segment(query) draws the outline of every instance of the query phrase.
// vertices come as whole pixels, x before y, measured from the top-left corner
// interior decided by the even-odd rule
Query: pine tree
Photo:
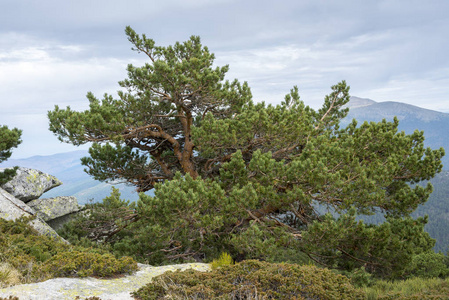
[[[0,126],[0,163],[8,159],[12,154],[12,148],[16,148],[21,142],[20,138],[22,131],[16,128],[10,129],[6,126]],[[9,181],[16,173],[16,167],[11,169],[6,169],[0,173],[0,184],[3,184]]]
[[[343,106],[349,101],[349,88],[344,80],[333,87],[320,109],[314,110],[300,101],[298,88],[294,87],[279,106],[253,102],[247,83],[223,81],[229,66],[213,68],[214,55],[202,46],[198,37],[167,47],[157,47],[152,39],[138,36],[129,26],[125,31],[136,50],[148,56],[149,62],[143,67],[128,66],[128,78],[119,84],[127,91],[119,92],[119,100],[107,94],[101,102],[89,93],[90,108],[82,113],[57,107],[48,113],[51,130],[63,141],[78,145],[93,141],[89,157],[82,160],[89,174],[100,180],[124,180],[145,191],[155,187],[155,198],[141,194],[136,208],[137,222],[126,227],[135,235],[122,237],[114,246],[117,250],[157,262],[187,259],[210,259],[225,250],[238,259],[294,260],[307,258],[323,265],[348,270],[362,267],[380,276],[400,276],[415,254],[429,251],[435,242],[423,230],[426,219],[412,220],[408,215],[426,201],[432,191],[432,186],[409,185],[431,178],[441,170],[444,150],[425,148],[423,132],[416,131],[410,135],[398,131],[398,120],[358,124],[355,120],[345,128],[340,128],[339,123],[349,110]],[[383,225],[366,225],[355,218],[357,214],[372,214],[380,211],[389,218]],[[327,209],[334,214],[323,214],[322,209]]]
[[[90,104],[90,109],[84,112],[74,112],[69,107],[63,111],[57,107],[48,113],[50,121],[50,130],[57,134],[62,141],[78,145],[88,142],[95,142],[90,150],[90,158],[83,159],[82,163],[87,166],[89,173],[99,180],[123,180],[137,186],[140,192],[152,189],[155,183],[172,179],[177,170],[195,177],[199,175],[192,137],[192,130],[208,113],[218,119],[228,118],[241,110],[242,106],[250,100],[251,96],[247,83],[241,84],[236,80],[232,82],[223,81],[229,66],[213,68],[214,55],[201,45],[200,38],[192,36],[188,41],[167,47],[159,47],[144,35],[140,37],[129,26],[125,30],[129,40],[134,46],[133,50],[143,53],[149,58],[149,62],[140,68],[128,65],[128,78],[118,84],[125,90],[118,93],[119,99],[114,99],[108,94],[100,102],[92,93],[87,94]]]

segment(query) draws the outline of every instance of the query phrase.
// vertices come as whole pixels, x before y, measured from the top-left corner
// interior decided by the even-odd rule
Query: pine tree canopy
[[[48,113],[50,128],[61,141],[77,145],[92,143],[88,157],[81,159],[88,173],[96,179],[104,181],[121,180],[134,185],[142,192],[156,187],[155,198],[141,194],[136,211],[148,225],[128,246],[148,257],[157,255],[172,259],[205,257],[220,247],[244,258],[270,258],[280,254],[280,248],[303,252],[311,259],[327,266],[349,269],[363,266],[375,272],[398,273],[415,253],[433,248],[433,241],[423,230],[426,219],[411,220],[409,214],[426,201],[432,191],[432,185],[422,186],[414,184],[431,178],[442,169],[443,149],[434,150],[424,147],[424,132],[417,131],[409,135],[398,131],[398,120],[358,124],[355,120],[343,129],[338,124],[348,114],[349,88],[344,81],[332,86],[320,109],[314,110],[300,100],[298,88],[294,87],[279,106],[253,102],[248,84],[224,79],[229,66],[213,67],[214,55],[194,36],[185,42],[166,47],[156,46],[154,41],[126,27],[126,33],[135,50],[147,56],[149,61],[142,67],[128,66],[128,78],[118,83],[122,88],[116,99],[106,94],[101,101],[88,92],[89,109],[82,112],[57,107]],[[375,212],[385,213],[389,221],[379,226],[365,224],[354,217],[358,214],[371,214]],[[334,214],[322,214],[327,209]]]
[[[0,162],[7,160],[12,154],[12,148],[16,148],[21,142],[21,139],[20,139],[22,131],[16,128],[10,129],[6,125],[0,126]],[[0,184],[5,183],[11,179],[15,174],[16,169],[5,169],[0,175]]]
[[[0,126],[0,162],[2,162],[6,160],[11,156],[12,152],[12,148],[16,148],[21,142],[20,138],[22,131],[16,128],[10,129],[7,126],[3,125],[4,126]]]
[[[192,37],[186,42],[167,47],[156,47],[154,41],[144,36],[140,37],[128,26],[126,33],[135,50],[148,56],[150,62],[141,67],[128,66],[128,78],[118,84],[125,90],[118,93],[119,99],[114,99],[108,94],[101,101],[95,98],[90,92],[87,96],[90,103],[90,109],[84,112],[74,112],[69,107],[63,111],[56,106],[54,111],[49,112],[50,130],[57,134],[62,141],[78,145],[88,142],[95,142],[90,151],[91,157],[83,160],[83,164],[88,167],[88,173],[100,180],[115,179],[122,179],[137,186],[142,192],[153,188],[155,183],[173,178],[176,171],[189,174],[193,177],[198,176],[199,163],[194,150],[195,146],[192,139],[192,129],[200,124],[208,114],[217,119],[226,119],[239,112],[251,99],[250,90],[246,83],[242,85],[236,80],[232,82],[223,80],[229,66],[213,68],[214,55],[206,48],[202,46],[199,37]]]

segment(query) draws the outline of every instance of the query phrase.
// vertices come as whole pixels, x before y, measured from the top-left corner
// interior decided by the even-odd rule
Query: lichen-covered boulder
[[[78,204],[77,198],[72,196],[59,196],[61,197],[50,198],[36,199],[29,202],[26,204],[36,211],[37,216],[41,218],[51,227],[56,230],[60,228],[63,224],[71,220],[75,214],[83,209],[83,206]]]
[[[24,217],[36,216],[36,212],[31,208],[27,205],[6,191],[0,188],[0,218],[7,220],[15,220],[21,217],[26,216]],[[59,236],[55,231],[40,218],[37,217],[31,221],[30,220],[30,225],[35,229],[41,234],[67,242]]]
[[[59,196],[61,197],[50,198],[36,199],[31,201],[26,204],[35,210],[38,216],[42,218],[44,221],[48,221],[73,213],[77,212],[81,210],[83,206],[79,205],[76,197],[70,196]]]
[[[44,193],[49,190],[62,184],[63,183],[53,176],[34,169],[19,167],[14,178],[5,184],[0,187],[18,199],[23,201],[26,203],[32,200],[37,199]],[[5,169],[3,167],[0,171],[1,172]]]
[[[140,270],[133,274],[118,278],[110,279],[82,278],[56,278],[48,280],[44,282],[20,285],[2,289],[0,289],[0,297],[15,296],[21,299],[72,300],[76,298],[83,299],[96,296],[102,299],[118,300],[135,299],[131,296],[131,292],[135,291],[150,282],[155,277],[169,271],[192,269],[200,271],[209,271],[211,267],[207,264],[201,263],[188,263],[190,264],[173,265],[154,267],[147,265],[139,264]]]

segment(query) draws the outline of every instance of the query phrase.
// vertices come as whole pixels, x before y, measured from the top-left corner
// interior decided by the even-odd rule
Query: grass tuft
[[[0,263],[0,288],[4,288],[15,285],[19,284],[21,281],[21,273],[9,264],[7,263]]]
[[[232,265],[234,264],[234,260],[233,259],[228,253],[224,252],[222,252],[218,259],[214,259],[211,263],[211,267],[212,269],[216,269],[225,266]]]
[[[379,280],[370,287],[364,288],[367,300],[375,300],[380,299],[384,300],[389,299],[415,299],[419,300],[432,299],[449,299],[449,279],[431,278],[420,278],[417,277],[401,281],[391,281]]]

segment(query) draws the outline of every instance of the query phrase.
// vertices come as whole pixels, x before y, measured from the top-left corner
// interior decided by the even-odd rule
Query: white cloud
[[[22,142],[17,148],[13,149],[12,158],[25,158],[36,155],[47,155],[84,149],[84,150],[88,149],[88,145],[85,145],[78,147],[72,145],[59,142],[56,136],[48,130],[48,121],[45,114],[39,113],[35,114],[19,114],[9,115],[11,114],[0,115],[1,119],[0,125],[6,124],[10,128],[18,128],[22,130],[22,134],[21,138]]]
[[[126,75],[126,67],[130,60],[123,60],[112,57],[99,57],[91,56],[85,57],[81,54],[89,50],[89,46],[75,45],[56,45],[52,42],[40,41],[47,46],[39,47],[34,46],[26,47],[20,46],[2,51],[0,55],[0,99],[3,113],[13,113],[18,112],[25,113],[44,112],[56,104],[62,104],[66,105],[73,104],[77,107],[85,107],[87,103],[84,96],[89,90],[98,93],[100,97],[104,92],[113,93],[118,89],[117,81],[122,80]],[[21,103],[20,107],[16,103]]]
[[[420,45],[424,41],[414,39],[412,33],[406,32],[403,27],[384,31],[358,34],[338,42],[320,40],[308,45],[292,44],[285,46],[272,46],[236,51],[219,52],[216,56],[218,65],[230,63],[230,78],[235,77],[250,82],[255,100],[264,100],[270,102],[279,103],[293,85],[299,85],[301,97],[309,105],[316,107],[320,106],[324,97],[330,90],[330,86],[344,79],[352,88],[352,94],[363,97],[369,97],[377,101],[395,100],[433,109],[449,110],[448,96],[449,65],[447,60],[439,60],[439,66],[432,64],[439,56],[427,58]],[[435,99],[430,102],[423,99]]]
[[[0,61],[8,61],[12,60],[29,61],[38,60],[42,61],[50,59],[49,58],[48,54],[44,49],[40,49],[35,47],[28,47],[28,48],[16,50],[13,50],[9,52],[0,53]]]
[[[320,106],[324,97],[330,90],[330,86],[344,79],[351,83],[352,76],[357,77],[372,65],[372,57],[358,54],[350,49],[349,44],[333,45],[317,43],[308,47],[293,45],[278,47],[270,47],[222,53],[217,53],[217,65],[229,63],[230,67],[229,77],[236,77],[249,82],[256,100],[261,99],[270,102],[279,103],[294,85],[299,85],[302,97],[308,105],[315,107]]]
[[[13,153],[14,157],[25,157],[33,155],[55,153],[76,150],[75,146],[59,143],[57,139],[48,129],[47,111],[53,109],[56,104],[62,107],[69,105],[76,110],[82,110],[88,107],[88,100],[84,97],[88,91],[93,91],[100,99],[105,92],[115,94],[119,87],[117,81],[124,79],[126,75],[126,66],[131,60],[126,61],[110,57],[83,57],[78,54],[88,51],[88,47],[80,45],[62,45],[52,42],[40,41],[44,46],[26,46],[21,43],[21,37],[17,36],[17,44],[12,43],[0,52],[0,101],[2,109],[0,111],[0,124],[23,129],[22,144]]]
[[[122,29],[129,24],[139,33],[145,33],[159,44],[172,44],[177,40],[184,41],[192,34],[200,35],[203,41],[216,55],[216,65],[230,64],[229,79],[237,78],[242,81],[248,81],[256,101],[262,100],[278,104],[294,85],[299,85],[301,98],[312,107],[320,106],[331,85],[345,79],[351,87],[351,94],[379,101],[400,101],[428,108],[449,111],[449,61],[447,57],[449,41],[446,37],[448,29],[447,1],[367,1],[346,0],[342,2],[316,1],[284,1],[252,0],[248,1],[206,0],[187,1],[179,0],[157,1],[131,0],[126,2],[114,0],[86,1],[67,1],[43,0],[38,2],[28,1],[6,1],[0,13],[0,124],[9,122],[31,134],[25,138],[37,143],[25,148],[48,149],[51,140],[56,140],[47,129],[46,112],[56,104],[79,110],[87,108],[86,92],[91,91],[99,97],[105,92],[115,95],[119,81],[126,77],[126,66],[129,62],[140,66],[146,57],[132,53]],[[58,148],[59,143],[49,147]]]
[[[4,112],[27,111],[34,111],[37,109],[46,109],[50,105],[63,102],[76,104],[79,100],[83,98],[87,91],[93,90],[98,93],[109,92],[114,92],[117,88],[111,89],[112,86],[125,75],[124,71],[120,72],[119,69],[124,70],[125,63],[112,59],[93,59],[82,62],[69,62],[49,60],[43,60],[35,62],[20,62],[4,63],[0,64],[2,71],[0,75],[0,80],[2,84],[0,87],[0,97]],[[19,102],[24,106],[16,106]]]
[[[363,93],[364,96],[379,101],[394,101],[403,102],[429,109],[440,111],[449,112],[449,76],[448,78],[449,68],[447,68],[422,74],[420,78],[416,78],[408,76],[395,77],[385,83],[382,87],[366,90]]]

